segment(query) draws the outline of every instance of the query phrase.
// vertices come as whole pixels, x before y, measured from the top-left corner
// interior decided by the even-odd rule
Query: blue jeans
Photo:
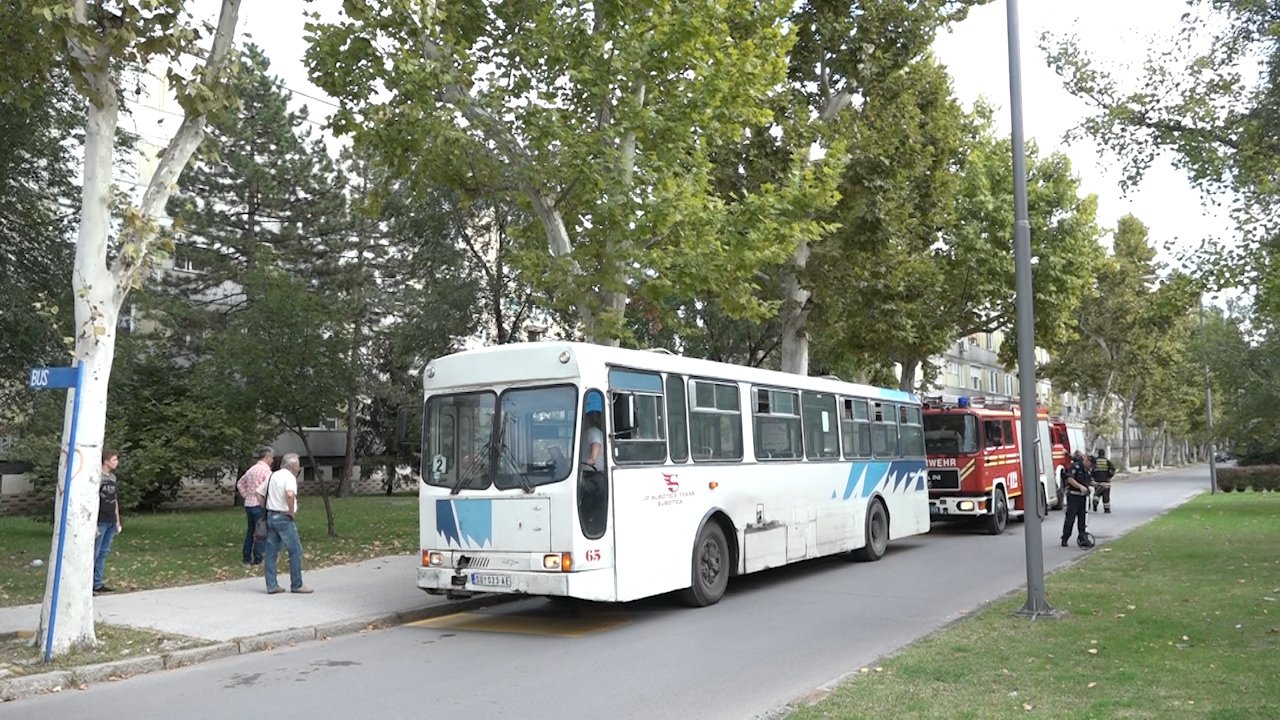
[[[103,577],[106,557],[109,553],[113,540],[117,533],[117,526],[114,521],[97,523],[97,533],[95,539],[93,582],[93,588],[103,587],[104,581]]]
[[[268,511],[267,516],[268,533],[265,545],[265,577],[267,589],[272,590],[278,587],[277,578],[277,558],[282,545],[289,550],[290,589],[296,589],[302,586],[302,547],[295,522],[287,513]]]
[[[254,538],[254,531],[257,520],[263,516],[266,508],[260,506],[246,506],[247,528],[243,544],[243,562],[255,564],[263,562],[263,542],[257,542]]]

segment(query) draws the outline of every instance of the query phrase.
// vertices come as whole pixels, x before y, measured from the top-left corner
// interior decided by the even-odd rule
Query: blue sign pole
[[[44,656],[44,663],[51,663],[53,637],[56,620],[63,561],[69,504],[70,486],[74,466],[78,420],[78,407],[82,388],[83,374],[83,365],[77,361],[75,366],[68,368],[32,368],[29,380],[29,389],[68,389],[73,390],[72,417],[68,441],[66,468],[62,492],[62,501],[51,603]]]

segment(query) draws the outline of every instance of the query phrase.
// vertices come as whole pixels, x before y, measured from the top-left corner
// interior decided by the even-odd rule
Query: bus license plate
[[[510,587],[511,583],[511,576],[486,573],[472,573],[470,579],[472,585],[487,587]]]

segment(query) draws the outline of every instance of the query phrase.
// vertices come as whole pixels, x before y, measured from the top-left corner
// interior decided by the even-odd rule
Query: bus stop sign
[[[28,388],[33,389],[71,389],[76,387],[79,371],[79,367],[41,367],[30,369]]]

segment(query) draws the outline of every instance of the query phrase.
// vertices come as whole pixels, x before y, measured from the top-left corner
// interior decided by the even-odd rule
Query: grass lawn
[[[255,574],[243,568],[241,551],[246,522],[242,507],[221,509],[130,514],[123,517],[123,531],[115,540],[106,564],[106,581],[119,591],[149,589],[239,578]],[[388,555],[418,552],[418,497],[414,496],[367,496],[333,499],[337,538],[327,537],[325,515],[320,496],[303,496],[298,520],[307,568],[318,568]],[[54,526],[24,517],[0,517],[0,607],[42,601],[47,569],[31,567],[33,558],[48,562]]]
[[[1078,564],[1046,579],[1049,604],[1068,613],[1063,619],[1030,621],[1011,614],[1025,603],[1025,589],[869,668],[863,668],[820,703],[797,710],[791,720],[822,718],[1214,718],[1280,718],[1280,493],[1207,494],[1096,550]]]

